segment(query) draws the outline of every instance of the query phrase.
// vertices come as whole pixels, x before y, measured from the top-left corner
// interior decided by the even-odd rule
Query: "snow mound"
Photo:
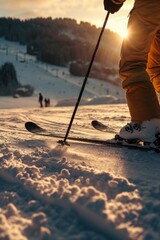
[[[82,98],[81,103],[81,105],[91,105],[106,104],[110,104],[125,103],[125,99],[119,99],[116,97],[111,95],[107,95],[105,96],[100,96],[102,97],[96,96],[95,96],[92,98]],[[57,106],[74,106],[76,104],[77,98],[71,98],[67,99],[63,99],[58,101],[56,105]]]

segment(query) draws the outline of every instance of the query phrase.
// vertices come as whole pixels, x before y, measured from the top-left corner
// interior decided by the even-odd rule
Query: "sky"
[[[80,21],[85,21],[95,25],[98,27],[102,26],[105,18],[106,12],[103,6],[103,0],[99,1],[100,0],[76,0],[78,1],[72,0],[65,1],[55,0],[0,0],[0,17],[11,17],[25,19],[39,17],[50,17],[55,18],[60,17],[64,18],[65,17],[75,19],[79,22]],[[119,33],[123,38],[126,33],[126,28],[128,20],[128,15],[132,7],[134,0],[127,0],[123,6],[123,8],[117,13],[111,15],[109,19],[106,27],[113,31]]]

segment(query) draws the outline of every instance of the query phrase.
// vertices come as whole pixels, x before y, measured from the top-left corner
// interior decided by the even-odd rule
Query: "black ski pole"
[[[110,12],[107,12],[107,14],[104,21],[99,37],[94,51],[88,68],[86,75],[84,79],[84,81],[80,91],[79,96],[77,100],[77,102],[74,109],[70,122],[68,126],[68,128],[66,132],[66,134],[64,138],[64,140],[61,140],[57,142],[60,143],[63,145],[67,145],[67,142],[66,141],[70,131],[72,124],[78,108],[83,92],[88,78],[89,74],[91,70],[92,65],[97,51],[101,40],[101,38],[103,34],[107,21],[109,17]]]

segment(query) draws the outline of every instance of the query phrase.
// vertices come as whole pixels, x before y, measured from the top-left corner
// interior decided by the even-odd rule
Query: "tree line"
[[[77,21],[73,19],[65,18],[58,18],[54,19],[50,18],[39,18],[24,20],[17,19],[11,18],[0,18],[0,37],[3,37],[7,40],[12,41],[16,41],[27,46],[27,53],[29,54],[36,55],[37,59],[44,62],[60,66],[67,66],[70,62],[79,60],[88,63],[90,60],[94,49],[101,29],[87,22],[83,22],[77,23]],[[112,67],[118,64],[119,60],[121,40],[118,34],[117,34],[107,29],[104,32],[103,37],[101,41],[99,49],[97,53],[95,61],[99,63],[108,67]]]

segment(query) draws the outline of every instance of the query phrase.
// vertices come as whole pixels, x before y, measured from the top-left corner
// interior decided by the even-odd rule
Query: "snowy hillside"
[[[5,41],[4,39],[0,38],[0,66],[6,62],[11,62],[15,67],[17,73],[18,81],[22,84],[28,84],[32,85],[35,89],[36,93],[34,97],[30,98],[25,98],[26,102],[16,99],[12,100],[13,103],[10,102],[10,106],[8,101],[7,103],[8,107],[16,106],[20,107],[26,107],[28,101],[28,106],[37,107],[37,103],[38,93],[41,92],[46,98],[50,98],[52,105],[56,104],[58,100],[77,98],[81,88],[84,78],[80,77],[75,77],[70,75],[67,68],[64,68],[51,65],[36,61],[35,57],[30,55],[26,54],[26,47],[14,42]],[[109,103],[114,102],[120,102],[124,101],[124,93],[120,88],[109,83],[106,83],[103,81],[92,79],[89,78],[82,98],[90,98],[91,99],[96,96],[96,102],[94,98],[94,103],[108,103],[109,98]],[[108,99],[100,98],[103,96],[109,95]],[[7,98],[2,98],[3,102],[7,101]],[[69,106],[72,102],[68,102]],[[23,102],[25,105],[21,106]],[[62,102],[59,104],[62,105]]]
[[[21,239],[36,240],[38,239],[43,240],[85,240],[112,240],[130,239],[135,240],[158,240],[160,236],[160,187],[159,182],[160,178],[159,171],[160,167],[159,154],[151,152],[142,152],[135,150],[121,149],[89,144],[77,143],[72,142],[70,147],[57,145],[57,139],[33,135],[25,130],[24,125],[25,121],[34,121],[43,127],[51,130],[57,133],[65,134],[66,129],[70,118],[73,107],[41,108],[0,110],[0,146],[1,150],[0,155],[0,203],[1,207],[0,212],[0,239],[21,240]],[[101,138],[105,139],[114,135],[112,134],[106,134],[98,132],[91,127],[90,121],[96,118],[106,123],[116,131],[125,123],[129,120],[128,113],[126,105],[101,105],[97,106],[80,106],[70,134],[71,136],[75,136],[93,138]]]

